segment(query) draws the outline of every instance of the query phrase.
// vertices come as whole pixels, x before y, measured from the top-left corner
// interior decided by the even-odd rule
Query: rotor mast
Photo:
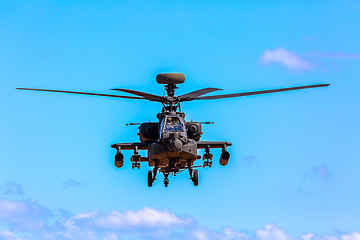
[[[170,97],[174,97],[175,92],[176,91],[174,90],[179,88],[175,85],[177,84],[168,84],[164,86],[164,87],[166,91],[168,96]]]
[[[164,88],[166,91],[167,92],[166,101],[162,102],[163,106],[162,112],[164,113],[169,112],[177,112],[178,107],[180,110],[180,102],[178,98],[176,97],[175,96],[175,89],[179,88],[175,85],[177,84],[168,84],[164,86]]]
[[[178,107],[180,110],[180,103],[179,99],[175,96],[175,91],[178,87],[177,88],[176,84],[180,84],[184,82],[185,78],[184,74],[180,73],[164,73],[156,75],[156,79],[157,83],[161,84],[165,84],[164,88],[167,94],[166,99],[166,101],[162,102],[163,106],[163,110],[162,111],[163,113],[170,112],[177,112]]]

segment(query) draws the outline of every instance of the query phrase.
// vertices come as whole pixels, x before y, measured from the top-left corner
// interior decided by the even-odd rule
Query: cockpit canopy
[[[180,117],[174,116],[167,116],[165,120],[164,120],[165,122],[163,130],[164,133],[173,132],[184,132],[185,130],[184,123],[178,118]]]

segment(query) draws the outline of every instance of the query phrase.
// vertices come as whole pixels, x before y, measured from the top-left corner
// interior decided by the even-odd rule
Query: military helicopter
[[[133,154],[131,158],[132,168],[136,168],[140,169],[141,162],[145,162],[154,169],[148,171],[147,179],[148,187],[152,186],[158,172],[163,173],[165,188],[169,185],[168,175],[175,175],[187,169],[194,185],[198,186],[198,167],[211,167],[213,156],[209,150],[213,148],[221,148],[221,153],[219,163],[223,166],[227,165],[230,157],[227,147],[233,144],[227,141],[200,141],[202,130],[202,124],[208,124],[212,122],[185,122],[185,113],[181,112],[180,103],[183,102],[197,100],[209,100],[238,97],[271,93],[329,86],[331,84],[322,84],[258,91],[219,95],[202,96],[215,91],[222,90],[218,88],[206,88],[191,92],[183,95],[175,96],[175,90],[178,84],[184,83],[186,77],[181,73],[161,73],[156,76],[156,80],[158,84],[164,84],[164,88],[168,96],[160,96],[138,91],[126,89],[110,89],[136,95],[134,96],[127,96],[82,92],[42,89],[16,88],[20,90],[28,90],[54,92],[101,96],[119,98],[148,100],[162,103],[163,107],[161,112],[157,114],[158,122],[134,123],[128,125],[140,125],[138,135],[141,142],[123,143],[116,143],[110,146],[116,149],[115,160],[115,166],[120,169],[124,163],[124,156],[121,150],[133,150]],[[202,157],[196,153],[198,149],[204,149],[205,153],[202,158],[204,160],[202,165],[195,166],[194,162]],[[143,157],[139,154],[139,150],[147,150],[147,157]]]

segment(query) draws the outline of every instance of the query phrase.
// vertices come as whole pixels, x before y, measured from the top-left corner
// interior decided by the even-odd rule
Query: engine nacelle
[[[123,166],[124,162],[124,155],[120,152],[121,153],[117,153],[115,156],[115,165],[117,168],[121,168]]]
[[[143,142],[153,142],[157,140],[159,130],[158,123],[142,123],[139,128],[139,132],[138,134],[140,137],[140,141]]]
[[[230,157],[230,153],[226,151],[223,151],[221,154],[220,159],[219,161],[220,165],[225,166],[227,165]]]
[[[196,140],[194,141],[199,141],[202,134],[201,122],[186,122],[186,129],[188,137],[189,138]]]

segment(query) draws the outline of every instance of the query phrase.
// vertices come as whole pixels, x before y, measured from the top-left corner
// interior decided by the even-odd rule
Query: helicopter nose
[[[176,151],[181,149],[183,145],[183,144],[180,140],[176,138],[177,139],[172,140],[170,144],[172,150]]]

